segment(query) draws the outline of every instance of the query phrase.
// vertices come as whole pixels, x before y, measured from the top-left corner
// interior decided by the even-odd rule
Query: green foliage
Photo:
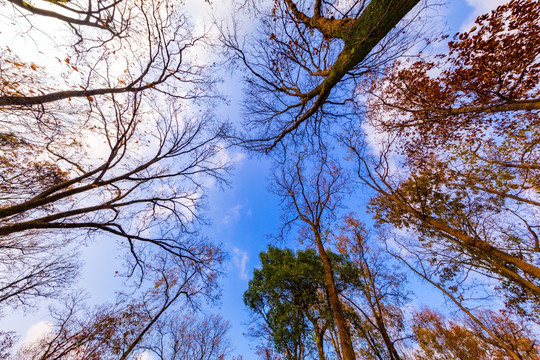
[[[260,257],[262,268],[255,270],[253,278],[249,283],[249,288],[244,294],[244,301],[247,307],[261,318],[271,330],[272,342],[278,352],[297,353],[303,353],[302,347],[310,341],[310,321],[316,321],[320,319],[326,322],[331,321],[331,312],[326,302],[324,286],[324,271],[322,262],[314,250],[299,251],[295,253],[289,249],[280,249],[273,247],[269,247],[267,252],[261,252]]]

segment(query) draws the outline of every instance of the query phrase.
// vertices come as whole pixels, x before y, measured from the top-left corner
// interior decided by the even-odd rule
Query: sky
[[[233,149],[231,155],[236,166],[230,180],[230,185],[222,189],[214,188],[208,193],[207,214],[211,225],[204,229],[204,233],[218,243],[229,255],[224,276],[221,281],[223,292],[219,306],[208,307],[208,311],[220,314],[231,323],[230,338],[234,348],[234,354],[241,354],[244,360],[255,359],[252,342],[244,336],[249,324],[249,313],[243,304],[242,297],[255,267],[259,266],[258,255],[268,247],[268,235],[275,234],[280,225],[280,209],[278,199],[268,191],[269,161],[262,156],[252,157]],[[117,288],[121,287],[121,280],[114,276],[119,259],[116,245],[107,239],[99,239],[82,252],[85,263],[82,283],[94,303],[110,300]],[[446,21],[447,32],[452,35],[457,31],[469,29],[477,16],[494,8],[504,1],[486,0],[452,0],[438,10],[442,21]],[[13,329],[19,331],[22,336],[36,336],[47,320],[47,309],[44,305],[36,311],[26,314],[14,313],[0,321],[0,329]],[[226,116],[236,123],[241,116],[238,105],[241,98],[241,87],[236,76],[225,80],[222,90],[229,98],[231,105],[225,108]],[[192,6],[194,14],[194,23],[200,26],[208,16],[208,11],[225,11],[214,2],[213,9],[197,0],[186,0],[186,6]],[[420,291],[417,296],[425,301],[438,302],[442,300],[434,293]],[[364,214],[364,209],[350,209]],[[0,41],[6,41],[5,37],[0,37]]]

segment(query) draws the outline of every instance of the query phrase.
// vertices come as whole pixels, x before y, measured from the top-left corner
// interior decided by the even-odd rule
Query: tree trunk
[[[324,248],[320,234],[319,229],[315,227],[313,227],[315,238],[320,256],[323,263],[325,274],[325,279],[327,287],[329,300],[331,305],[335,321],[337,326],[342,355],[344,360],[356,360],[356,358],[347,322],[345,318],[340,300],[338,296],[334,281],[332,266],[329,258]]]
[[[375,314],[375,319],[381,335],[382,336],[387,349],[390,355],[390,359],[393,360],[401,360],[401,358],[394,345],[389,336],[385,326],[384,323],[380,317],[380,314]]]
[[[318,353],[319,360],[325,360],[324,348],[323,337],[323,332],[316,331],[316,342]]]

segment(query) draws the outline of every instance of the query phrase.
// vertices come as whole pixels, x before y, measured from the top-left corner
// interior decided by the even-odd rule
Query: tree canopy
[[[281,204],[281,220],[271,244],[259,255],[260,267],[254,269],[243,298],[253,317],[248,336],[259,343],[255,350],[261,359],[302,360],[539,359],[540,289],[539,224],[540,1],[512,0],[477,18],[473,27],[450,38],[430,26],[439,22],[435,2],[412,0],[281,0],[269,1],[233,0],[226,13],[213,15],[210,27],[191,20],[192,4],[167,0],[0,0],[1,36],[15,39],[0,49],[0,318],[16,310],[28,311],[51,303],[47,331],[34,341],[21,343],[12,331],[0,331],[0,359],[236,359],[227,335],[233,319],[211,314],[221,295],[220,276],[227,268],[227,248],[241,255],[246,244],[261,239],[243,227],[235,244],[228,241],[220,223],[209,223],[204,211],[209,192],[229,183],[234,161],[230,151],[249,152],[270,163],[269,190]],[[90,305],[88,293],[76,289],[84,274],[82,252],[104,242],[115,244],[115,256],[124,260],[115,274],[125,281],[112,301]],[[228,120],[227,96],[239,91],[238,78],[243,86],[243,120]],[[242,279],[253,264],[247,252],[237,264]],[[224,9],[221,4],[201,1],[199,5]],[[236,83],[220,95],[221,83]],[[242,28],[242,16],[249,18],[248,32]],[[436,292],[446,304],[427,298]],[[267,222],[259,214],[253,224]],[[244,206],[229,204],[232,212]]]

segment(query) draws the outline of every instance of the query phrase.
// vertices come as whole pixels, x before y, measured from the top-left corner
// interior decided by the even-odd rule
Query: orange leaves
[[[3,61],[11,64],[18,68],[29,68],[35,71],[38,70],[39,66],[34,63],[31,63],[28,65],[21,62],[13,61],[8,59],[4,59]]]
[[[537,199],[540,180],[539,133],[538,129],[540,104],[540,9],[537,1],[515,0],[480,18],[470,31],[456,35],[449,45],[449,54],[396,65],[384,75],[373,79],[370,90],[374,95],[369,101],[369,114],[372,124],[396,139],[384,150],[401,157],[398,164],[403,167],[403,176],[392,183],[384,178],[385,192],[371,200],[371,209],[377,221],[412,231],[422,237],[423,251],[431,253],[431,247],[438,246],[448,252],[445,256],[460,256],[478,266],[475,270],[505,277],[506,273],[498,264],[503,258],[522,273],[532,274],[536,269],[520,257],[504,252],[519,243],[523,253],[535,253],[538,234],[530,228],[538,226],[537,218],[531,215],[540,205]],[[519,276],[502,279],[523,294],[514,306],[518,309],[530,299],[537,298],[539,271],[531,275],[536,285],[522,283]],[[471,247],[486,260],[478,260],[476,255],[469,257]],[[458,238],[453,249],[443,239]],[[485,244],[496,247],[497,254],[486,249]],[[514,303],[513,289],[505,295]],[[532,104],[529,109],[521,104]]]

